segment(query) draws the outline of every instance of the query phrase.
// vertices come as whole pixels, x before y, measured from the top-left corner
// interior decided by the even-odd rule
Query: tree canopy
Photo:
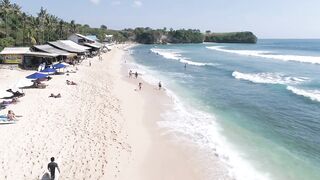
[[[5,47],[12,46],[29,46],[37,44],[43,44],[49,41],[53,41],[61,39],[67,39],[68,36],[74,33],[78,33],[86,35],[91,34],[96,35],[100,40],[104,40],[106,34],[113,35],[113,39],[119,42],[128,41],[134,41],[140,43],[148,44],[171,43],[201,43],[205,41],[209,42],[254,43],[258,40],[253,33],[249,32],[223,33],[213,33],[209,30],[203,33],[196,29],[184,29],[176,30],[164,28],[162,29],[152,29],[148,27],[144,28],[140,27],[134,29],[114,30],[108,29],[107,26],[102,24],[99,28],[93,28],[86,24],[82,25],[75,22],[74,20],[67,22],[60,18],[47,12],[47,11],[43,6],[35,16],[22,12],[21,8],[18,4],[9,2],[11,0],[0,0],[0,50]]]

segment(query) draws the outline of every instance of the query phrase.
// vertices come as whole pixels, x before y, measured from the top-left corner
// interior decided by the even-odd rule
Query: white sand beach
[[[192,164],[187,159],[185,154],[177,147],[161,136],[155,122],[160,118],[160,113],[165,107],[166,101],[170,101],[163,91],[158,91],[154,86],[144,83],[142,91],[135,91],[138,80],[129,80],[125,75],[121,66],[124,54],[123,45],[119,46],[103,56],[103,60],[99,62],[98,58],[91,59],[92,67],[87,60],[78,66],[78,72],[67,75],[55,75],[52,80],[45,83],[49,86],[45,89],[27,89],[23,90],[26,95],[20,99],[18,104],[11,105],[6,109],[0,111],[0,115],[5,115],[9,109],[22,116],[15,124],[5,125],[0,125],[0,179],[14,180],[19,179],[42,179],[47,171],[47,167],[50,157],[54,156],[61,169],[60,179],[121,179],[125,180],[130,179],[162,180],[179,179],[201,179]],[[0,80],[1,88],[9,87],[16,81],[34,72],[30,71],[0,69]],[[62,98],[49,98],[50,93],[61,94]],[[76,86],[66,85],[66,80],[77,82]]]

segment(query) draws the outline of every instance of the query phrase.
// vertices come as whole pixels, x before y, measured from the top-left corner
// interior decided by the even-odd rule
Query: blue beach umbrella
[[[30,79],[39,79],[47,77],[48,75],[40,73],[36,73],[38,72],[35,73],[30,75],[25,78]]]
[[[54,65],[53,64],[53,68],[58,69],[65,68],[67,66],[61,63],[59,63]]]
[[[39,72],[41,72],[51,74],[56,72],[56,70],[52,68],[48,68],[50,67],[46,68],[43,70]]]

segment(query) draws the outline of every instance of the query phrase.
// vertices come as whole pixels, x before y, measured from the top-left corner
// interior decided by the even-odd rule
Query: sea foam
[[[301,89],[290,86],[288,86],[287,89],[288,90],[297,95],[302,96],[303,96],[312,100],[313,101],[315,101],[320,102],[320,90],[309,90]]]
[[[246,80],[254,83],[269,84],[281,84],[285,85],[290,84],[298,84],[308,80],[308,78],[304,77],[293,77],[284,75],[280,73],[243,73],[236,71],[235,70],[232,74],[233,77],[240,80]]]
[[[157,125],[162,129],[163,135],[167,134],[171,134],[178,143],[187,143],[194,146],[199,151],[197,157],[202,161],[210,161],[213,156],[219,159],[223,165],[219,167],[216,162],[212,162],[212,161],[205,165],[206,169],[204,173],[208,176],[207,179],[210,179],[218,177],[221,179],[230,179],[226,177],[238,180],[270,180],[269,175],[266,173],[258,172],[237,150],[222,134],[223,130],[216,121],[217,121],[213,114],[198,110],[192,107],[186,106],[176,94],[165,86],[167,95],[172,99],[174,103],[173,108],[168,110],[162,114],[162,120],[157,122]],[[166,78],[157,72],[144,66],[133,63],[132,65],[139,71],[147,72],[141,77],[147,82],[151,84],[155,84],[160,81],[166,82],[169,84],[173,83],[171,79]],[[226,168],[226,174],[221,174],[223,168]],[[172,55],[172,54],[167,57],[177,57],[180,55]],[[213,167],[210,166],[214,163]]]
[[[225,49],[225,47],[223,46],[207,46],[206,48],[213,50],[230,53],[247,56],[261,57],[264,58],[280,60],[285,61],[292,61],[306,63],[316,64],[320,64],[320,57],[318,56],[312,56],[292,55],[287,55],[273,54],[273,53],[269,51],[265,51],[245,50],[233,50]]]
[[[152,48],[151,51],[152,52],[163,57],[167,59],[177,60],[182,63],[197,66],[216,66],[219,64],[211,63],[206,63],[193,61],[189,58],[185,57],[182,56],[182,52],[178,50],[168,49],[164,49]]]

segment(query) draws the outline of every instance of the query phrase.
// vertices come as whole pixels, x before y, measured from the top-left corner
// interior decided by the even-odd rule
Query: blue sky
[[[320,21],[318,20],[320,16],[320,0],[308,0],[304,1],[300,0],[10,0],[19,4],[23,10],[31,14],[36,14],[42,6],[52,13],[65,20],[69,21],[74,20],[78,23],[87,24],[94,27],[99,27],[102,23],[113,29],[119,29],[137,27],[143,27],[162,28],[164,27],[177,29],[182,28],[188,28],[199,29],[203,31],[209,30],[216,32],[243,31],[252,31],[260,38],[320,38]]]

